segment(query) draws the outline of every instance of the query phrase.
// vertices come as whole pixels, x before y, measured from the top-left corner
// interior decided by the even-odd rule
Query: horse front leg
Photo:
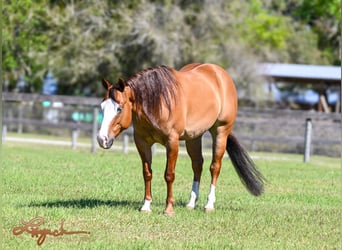
[[[139,210],[142,212],[151,212],[152,193],[151,189],[152,175],[152,156],[151,145],[148,144],[142,139],[137,135],[135,133],[134,137],[136,146],[140,155],[142,163],[143,175],[145,187],[144,203],[141,209]]]
[[[196,203],[199,197],[199,189],[201,177],[203,166],[202,145],[202,137],[198,137],[198,138],[192,140],[186,141],[186,148],[189,156],[190,156],[192,163],[193,175],[194,173],[192,188],[190,195],[190,199],[186,207],[190,209],[194,209],[196,207]]]
[[[151,211],[152,194],[151,189],[152,173],[151,162],[145,161],[143,161],[143,174],[145,186],[144,204],[140,210],[142,212],[151,212],[152,210]]]
[[[167,186],[167,192],[166,207],[164,211],[164,214],[169,215],[173,215],[174,213],[173,205],[174,205],[173,191],[172,191],[174,179],[175,179],[175,168],[178,155],[178,147],[179,143],[177,137],[177,140],[169,140],[168,144],[166,145],[167,153],[167,160],[165,172],[164,176]]]

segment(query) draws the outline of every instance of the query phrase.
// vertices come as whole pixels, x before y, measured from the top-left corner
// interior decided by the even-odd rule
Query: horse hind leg
[[[216,201],[216,197],[215,193],[217,180],[219,176],[222,164],[222,159],[224,155],[226,148],[227,139],[228,135],[223,127],[220,128],[220,127],[213,130],[209,130],[213,138],[213,152],[212,161],[210,166],[211,180],[210,190],[208,196],[207,204],[205,206],[205,212],[209,212],[214,210],[214,204]]]
[[[196,201],[198,200],[199,196],[199,188],[203,165],[202,146],[201,137],[192,140],[186,141],[186,148],[189,156],[190,156],[192,163],[192,167],[194,175],[193,180],[192,189],[190,195],[190,199],[186,207],[190,209],[194,209],[196,206]]]

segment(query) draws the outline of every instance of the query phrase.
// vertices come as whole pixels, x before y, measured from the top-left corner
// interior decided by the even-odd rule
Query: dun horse
[[[192,161],[193,181],[188,208],[195,208],[198,197],[203,163],[201,139],[204,132],[209,131],[213,139],[212,154],[212,159],[210,167],[211,177],[211,184],[205,211],[214,210],[216,184],[220,173],[222,159],[226,150],[242,182],[253,195],[260,195],[263,191],[264,178],[246,152],[232,133],[233,126],[237,115],[237,94],[233,81],[223,68],[213,64],[205,64],[194,63],[185,66],[178,71],[165,66],[146,69],[126,80],[119,79],[116,84],[112,84],[103,78],[103,85],[106,90],[106,95],[101,105],[104,115],[98,137],[98,142],[100,146],[106,149],[111,147],[115,138],[133,122],[135,143],[141,158],[145,185],[144,203],[140,211],[150,212],[152,199],[151,187],[152,175],[152,159],[151,146],[156,142],[165,146],[167,161],[164,177],[167,185],[167,193],[165,214],[174,214],[174,200],[172,189],[175,176],[175,169],[179,146],[179,140],[185,140],[187,151]]]

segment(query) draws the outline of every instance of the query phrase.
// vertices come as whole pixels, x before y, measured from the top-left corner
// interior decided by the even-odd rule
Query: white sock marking
[[[211,184],[210,187],[210,192],[209,192],[207,204],[206,203],[205,209],[214,209],[214,204],[216,200],[215,191],[215,186]]]
[[[152,211],[150,207],[152,200],[149,200],[151,201],[145,199],[144,202],[143,207],[142,205],[141,211],[146,212],[150,212]]]
[[[187,207],[194,208],[195,208],[196,204],[197,199],[198,201],[199,195],[199,182],[195,181],[194,181],[192,186],[192,190],[190,196],[190,200],[188,204],[187,203]]]

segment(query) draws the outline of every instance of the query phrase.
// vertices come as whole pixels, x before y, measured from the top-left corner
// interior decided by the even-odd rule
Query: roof
[[[265,76],[270,77],[276,80],[285,81],[299,82],[312,83],[317,82],[329,84],[341,84],[341,67],[337,66],[310,65],[296,64],[291,64],[263,63],[260,67],[260,73]]]

